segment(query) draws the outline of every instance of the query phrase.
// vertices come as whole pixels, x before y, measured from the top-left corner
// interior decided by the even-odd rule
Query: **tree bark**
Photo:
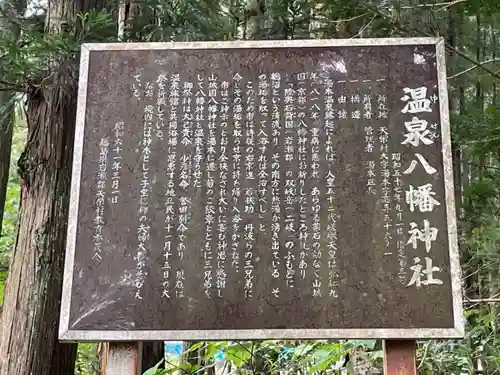
[[[265,11],[265,0],[247,0],[245,11],[245,25],[244,40],[261,40],[261,28],[263,20],[263,16]]]
[[[462,180],[461,176],[462,170],[462,157],[460,149],[457,144],[452,144],[452,159],[454,175],[454,191],[457,217],[461,218],[462,202]],[[461,16],[459,12],[450,11],[448,14],[448,22],[446,34],[447,43],[452,47],[459,48],[459,43],[457,43],[457,35],[461,35],[457,31],[457,25],[459,17]],[[450,86],[449,99],[449,104],[450,112],[455,113],[460,113],[460,96],[454,88]],[[448,62],[448,67],[452,73],[456,66],[456,55],[452,52],[448,52],[447,58]]]
[[[29,131],[28,142],[18,164],[21,176],[21,204],[18,239],[12,258],[5,291],[2,327],[2,339],[0,345],[1,375],[20,374],[49,374],[60,375],[72,373],[77,346],[73,344],[58,344],[57,338],[64,256],[64,252],[71,167],[71,156],[74,128],[75,105],[74,88],[68,93],[64,92],[70,87],[54,87],[29,94],[27,112]],[[65,86],[68,78],[65,73],[59,78]]]
[[[0,237],[2,233],[2,224],[7,190],[9,178],[11,155],[11,151],[13,132],[13,123],[10,105],[11,97],[11,93],[5,92],[0,92],[0,107],[3,107],[0,111]]]
[[[13,119],[14,109],[13,92],[4,91],[0,93],[0,237],[2,233],[2,225],[9,177],[11,158],[11,152],[14,123]],[[0,2],[0,30],[9,30],[14,34],[15,38],[19,38],[20,30],[19,25],[13,22],[9,17],[13,17],[17,18],[24,13],[26,6],[26,0],[5,0]]]
[[[76,105],[77,71],[77,60],[57,61],[50,73],[51,83],[36,90],[30,90],[27,95],[28,142],[19,162],[21,182],[21,204],[18,236],[12,258],[5,291],[0,348],[0,375],[73,375],[77,344],[60,344],[57,337],[58,331],[61,293],[69,199]],[[77,14],[93,9],[104,9],[104,0],[50,0],[46,23],[47,33],[60,33],[62,28],[62,22],[73,23]]]
[[[161,360],[165,357],[165,346],[163,341],[146,341],[142,343],[141,369],[143,374],[147,370],[154,366]]]

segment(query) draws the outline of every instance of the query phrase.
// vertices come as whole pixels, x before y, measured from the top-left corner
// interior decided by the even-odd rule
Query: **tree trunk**
[[[497,58],[496,53],[497,44],[496,31],[496,19],[495,17],[491,17],[490,23],[490,27],[492,55],[492,59],[496,59]],[[496,80],[494,80],[492,84],[492,104],[495,109],[497,105],[497,87]]]
[[[245,30],[244,39],[249,40],[258,40],[262,39],[261,32],[263,17],[265,10],[265,0],[247,0],[245,11],[245,23],[246,27]]]
[[[7,189],[9,178],[14,120],[13,122],[14,109],[13,92],[4,91],[0,93],[0,237],[2,233],[2,224],[4,212]],[[5,0],[0,2],[0,30],[9,30],[18,39],[20,32],[19,24],[12,22],[11,17],[17,18],[25,12],[26,4],[25,0]]]
[[[462,209],[462,178],[461,180],[462,166],[461,162],[462,157],[459,145],[455,144],[452,144],[452,159],[454,175],[454,191],[456,206],[456,214],[459,219],[461,217]],[[457,42],[457,30],[457,23],[460,16],[459,12],[450,11],[448,13],[447,42],[451,47],[460,48]],[[451,113],[459,113],[460,109],[460,96],[455,89],[451,88],[449,94],[449,107]],[[456,67],[456,57],[453,52],[449,52],[447,58],[449,71],[453,73]]]
[[[141,363],[142,373],[154,366],[165,357],[165,346],[163,341],[146,341],[142,343],[142,352]]]
[[[67,226],[76,104],[77,70],[77,60],[69,61],[58,61],[53,67],[50,84],[28,93],[27,100],[28,142],[19,162],[21,182],[21,205],[18,237],[12,258],[5,291],[0,350],[0,375],[73,375],[77,344],[60,344],[57,337],[58,331],[66,233]],[[94,9],[102,9],[105,5],[103,0],[50,0],[46,26],[49,33],[61,32],[61,21],[71,24],[79,13]]]
[[[8,184],[10,167],[13,130],[12,112],[14,108],[11,108],[11,93],[7,92],[0,92],[0,237],[2,233],[2,223],[4,211],[7,188]]]
[[[77,346],[73,344],[58,344],[57,338],[64,256],[64,252],[71,167],[70,163],[74,130],[75,103],[74,90],[67,93],[67,88],[53,87],[29,94],[27,113],[29,130],[28,143],[19,162],[21,178],[21,205],[18,237],[11,263],[5,292],[0,355],[2,362],[0,375],[21,374],[43,374],[64,375],[72,373]],[[63,73],[58,83],[66,85],[68,77]]]

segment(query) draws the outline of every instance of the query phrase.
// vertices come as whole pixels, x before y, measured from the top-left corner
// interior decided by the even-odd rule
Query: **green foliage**
[[[161,374],[161,372],[165,372],[159,368],[164,362],[163,358],[160,362],[159,362],[153,367],[147,370],[143,375],[152,375]]]
[[[362,0],[266,0],[263,7],[254,7],[260,2],[243,0],[186,0],[173,2],[165,0],[140,0],[132,3],[140,10],[127,25],[123,39],[133,41],[183,41],[208,40],[332,38],[443,35],[454,45],[449,45],[449,90],[452,101],[452,125],[453,147],[460,159],[455,161],[454,169],[460,169],[460,181],[455,181],[460,200],[459,215],[460,240],[467,325],[465,340],[435,340],[419,344],[418,357],[420,374],[472,374],[481,364],[484,374],[499,373],[500,354],[498,305],[482,301],[499,294],[500,202],[500,105],[498,88],[500,33],[500,2],[496,0],[465,1],[411,0],[400,1]],[[335,367],[354,373],[354,357],[359,356],[380,369],[381,358],[380,345],[376,341],[350,340],[343,342],[318,341],[307,342],[268,341],[252,342],[199,342],[187,350],[198,355],[198,362],[194,363],[168,358],[149,371],[146,375],[171,373],[210,374],[215,364],[214,355],[223,349],[226,359],[241,375],[283,371],[325,372]],[[62,25],[64,32],[53,35],[45,33],[39,19],[23,23],[21,38],[8,28],[0,30],[0,90],[9,87],[23,92],[29,86],[51,85],[55,70],[69,62],[75,67],[81,42],[117,41],[117,2],[113,11],[81,13],[75,23]],[[24,127],[16,123],[12,163],[3,224],[4,234],[0,239],[0,280],[4,276],[16,235],[20,188],[15,166],[25,139]],[[96,371],[95,346],[79,345],[76,374],[91,374]],[[3,295],[3,282],[0,289]]]
[[[486,314],[484,309],[475,307],[468,310],[466,315],[469,321],[466,338],[458,342],[448,341],[438,341],[438,340],[426,342],[419,351],[419,359],[420,363],[419,367],[421,375],[448,374],[473,374],[479,360],[484,369],[486,369],[485,374],[494,374],[499,372],[498,364],[500,363],[499,349],[500,341],[495,326],[499,320],[500,315],[493,310]]]
[[[74,375],[96,375],[99,369],[99,364],[98,359],[96,354],[97,344],[86,344],[80,343],[78,346],[77,356],[75,364],[75,370]]]
[[[17,162],[23,149],[26,137],[26,128],[22,122],[22,118],[17,117],[17,122],[15,123],[14,130],[11,154],[11,163],[9,171],[9,179],[6,197],[2,227],[2,233],[0,237],[0,301],[3,301],[4,284],[7,276],[7,272],[11,253],[16,240],[17,232],[18,214],[20,195],[20,181],[17,172]]]
[[[92,11],[77,16],[77,21],[73,24],[65,24],[61,26],[67,31],[56,35],[46,33],[35,26],[31,26],[23,31],[21,41],[14,33],[3,30],[0,37],[0,82],[3,86],[20,91],[25,90],[27,86],[36,86],[47,85],[51,83],[50,79],[58,66],[63,66],[69,61],[78,62],[74,58],[75,54],[79,52],[81,44],[85,42],[110,41],[116,40],[116,23],[112,14],[99,11]]]
[[[199,373],[204,373],[215,366],[215,355],[220,352],[224,352],[224,360],[239,374],[255,375],[265,373],[269,374],[292,371],[299,369],[304,373],[310,374],[334,368],[338,370],[353,367],[352,363],[346,360],[348,355],[352,356],[362,348],[371,352],[366,354],[367,361],[381,366],[381,351],[375,349],[377,340],[349,340],[343,343],[320,340],[308,342],[292,341],[294,342],[266,340],[267,341],[209,342],[199,342],[188,348],[185,354],[194,353],[203,353],[196,364],[185,361],[173,361],[165,360],[165,367],[163,361],[147,371],[144,375],[168,375],[176,373],[193,375]]]

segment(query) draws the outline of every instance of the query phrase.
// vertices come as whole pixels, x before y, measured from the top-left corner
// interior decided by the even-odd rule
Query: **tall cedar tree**
[[[73,344],[60,344],[57,338],[68,211],[75,122],[78,68],[78,56],[73,60],[66,60],[53,65],[50,75],[50,83],[39,88],[30,90],[27,97],[28,142],[19,162],[21,182],[21,199],[19,232],[11,263],[5,291],[0,348],[0,375],[67,375],[73,373],[77,345]],[[52,34],[65,33],[62,19],[69,25],[75,22],[78,13],[94,9],[103,9],[106,4],[104,0],[49,0],[46,22],[46,32]]]

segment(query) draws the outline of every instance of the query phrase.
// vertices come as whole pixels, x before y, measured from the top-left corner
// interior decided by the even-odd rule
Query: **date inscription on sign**
[[[73,177],[60,335],[61,340],[324,338],[372,337],[383,338],[458,337],[463,334],[444,49],[441,38],[403,39],[155,44],[89,44],[82,47]]]

